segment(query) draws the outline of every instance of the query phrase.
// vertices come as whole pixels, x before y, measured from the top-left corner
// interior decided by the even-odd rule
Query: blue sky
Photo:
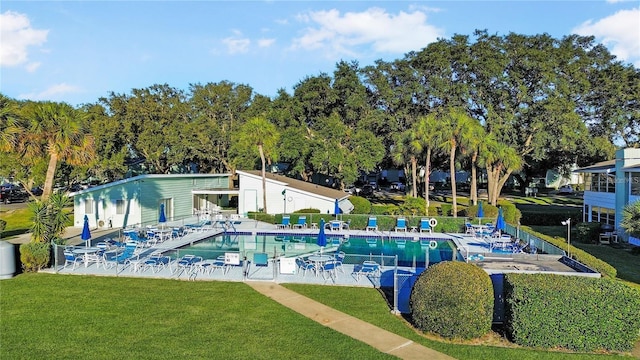
[[[377,58],[389,61],[401,58],[409,51],[418,51],[439,38],[448,38],[455,34],[472,34],[476,28],[502,35],[512,32],[527,34],[547,33],[558,38],[573,33],[593,35],[621,60],[640,68],[640,5],[637,1],[349,1],[22,1],[3,0],[0,6],[0,93],[18,99],[65,101],[73,105],[94,102],[112,92],[129,94],[132,89],[165,83],[187,91],[189,84],[227,81],[251,86],[257,93],[273,97],[281,87],[291,93],[294,86],[306,77],[334,71],[339,60],[357,60],[361,66],[372,65]]]

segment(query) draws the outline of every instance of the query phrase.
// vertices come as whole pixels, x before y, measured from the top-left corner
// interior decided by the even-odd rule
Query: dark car
[[[8,187],[0,189],[0,203],[8,204],[14,202],[23,202],[28,200],[29,194],[25,191],[17,187]]]
[[[374,189],[372,185],[368,184],[367,184],[362,187],[360,192],[360,196],[366,197],[371,196],[374,194]]]

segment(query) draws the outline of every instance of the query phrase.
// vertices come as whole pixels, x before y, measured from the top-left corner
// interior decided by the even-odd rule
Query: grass
[[[25,233],[31,228],[30,214],[27,207],[18,209],[5,211],[0,211],[0,220],[6,221],[6,225],[5,229],[1,233],[1,237],[4,238],[20,234]]]
[[[191,282],[171,280],[40,274],[24,274],[2,281],[2,295],[0,299],[0,328],[1,340],[0,357],[8,359],[63,358],[101,359],[110,358],[161,359],[168,358],[309,359],[327,358],[348,359],[387,359],[393,358],[349,337],[325,327],[259,294],[243,283],[231,282]],[[286,285],[294,290],[366,321],[460,359],[601,359],[607,355],[578,354],[493,346],[478,346],[450,343],[428,339],[412,330],[402,318],[391,314],[382,296],[375,289],[309,285]]]
[[[172,280],[53,275],[49,274],[23,274],[3,281],[0,302],[0,333],[1,339],[0,358],[7,359],[113,359],[177,359],[184,358],[207,359],[309,359],[326,358],[349,359],[394,359],[363,343],[325,327],[261,295],[243,283],[231,282],[189,282]],[[371,301],[383,302],[371,294]]]

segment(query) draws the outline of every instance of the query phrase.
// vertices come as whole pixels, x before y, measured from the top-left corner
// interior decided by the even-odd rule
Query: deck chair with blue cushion
[[[361,276],[363,275],[368,276],[374,276],[379,275],[380,271],[380,265],[375,262],[371,261],[364,261],[362,265],[358,268],[354,267],[354,271],[353,275],[355,276],[357,281],[359,281]]]
[[[368,222],[366,227],[366,231],[376,231],[378,230],[377,219],[376,217],[369,217]]]
[[[268,267],[269,263],[268,255],[267,253],[256,252],[253,256],[253,265],[258,268],[252,273],[247,275],[249,276],[254,274],[260,270],[259,268],[264,268]]]
[[[304,276],[306,275],[307,271],[311,271],[311,272],[315,273],[316,269],[314,263],[307,261],[299,257],[297,258],[296,259],[296,264],[300,273]]]
[[[431,233],[432,231],[429,220],[428,218],[422,218],[420,222],[420,232],[427,232]]]
[[[402,231],[406,232],[407,230],[407,222],[405,218],[403,217],[401,217],[396,220],[396,222],[395,231],[398,232],[398,231]]]
[[[64,267],[65,269],[68,265],[72,265],[72,269],[75,270],[77,265],[80,264],[84,263],[84,259],[82,256],[74,254],[73,252],[69,251],[65,251],[64,254],[65,258],[65,262]]]
[[[307,227],[306,218],[307,217],[303,215],[298,217],[298,222],[292,227],[300,229],[305,228]]]
[[[291,227],[290,222],[290,216],[288,215],[283,215],[282,218],[282,220],[280,224],[277,224],[277,228],[282,229],[289,228]]]

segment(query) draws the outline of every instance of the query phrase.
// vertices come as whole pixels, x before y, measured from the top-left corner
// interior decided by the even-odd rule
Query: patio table
[[[88,267],[90,260],[91,262],[91,257],[87,255],[92,255],[97,253],[100,249],[101,248],[95,247],[90,247],[86,248],[77,248],[71,251],[75,254],[78,255],[82,255],[85,267],[85,268]]]
[[[320,269],[321,266],[328,261],[333,259],[335,258],[331,255],[312,255],[307,258],[307,259],[312,262],[314,263],[315,273],[316,271],[316,276],[318,276]]]

